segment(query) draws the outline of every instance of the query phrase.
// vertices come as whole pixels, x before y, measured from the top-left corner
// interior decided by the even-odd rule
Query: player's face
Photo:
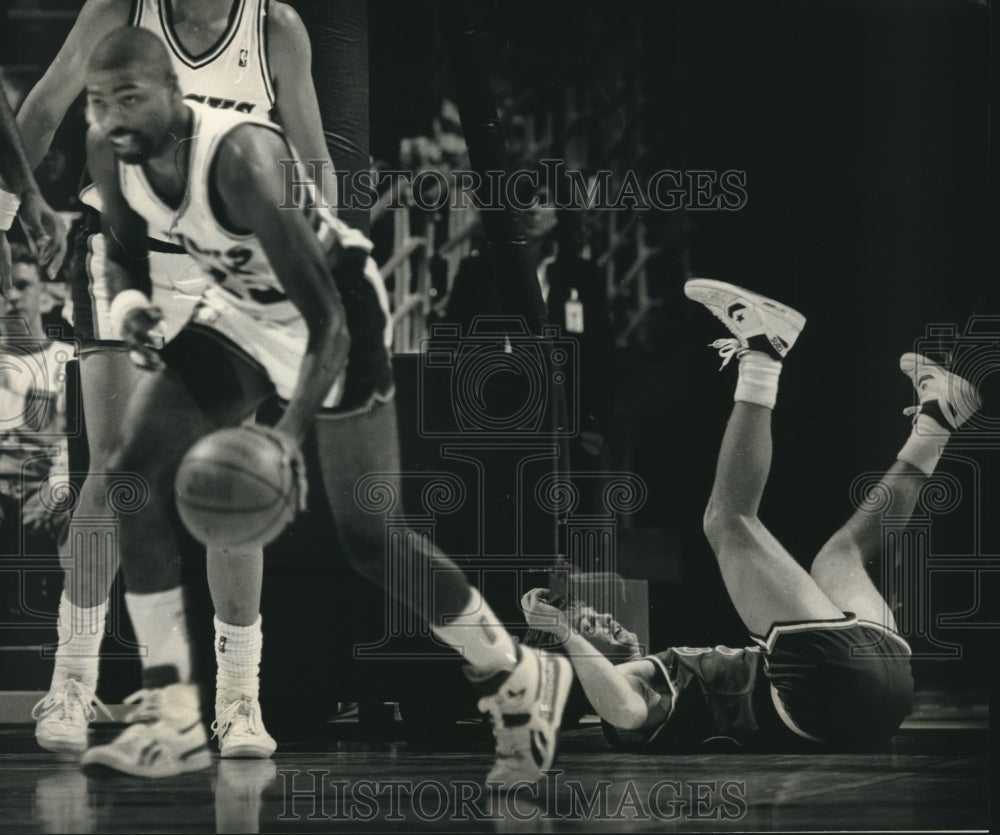
[[[574,628],[596,649],[609,659],[617,663],[639,657],[641,653],[637,634],[627,630],[608,613],[599,613],[591,607],[585,606],[579,608],[575,614]]]
[[[12,265],[11,278],[11,289],[6,299],[0,298],[0,308],[5,316],[25,321],[31,327],[40,316],[41,306],[40,274],[37,266],[23,262],[17,262]]]
[[[117,156],[126,163],[137,164],[155,154],[166,143],[167,129],[171,119],[174,100],[172,87],[162,81],[149,78],[140,68],[125,68],[121,69],[95,71],[90,74],[87,85],[88,119],[106,136]]]

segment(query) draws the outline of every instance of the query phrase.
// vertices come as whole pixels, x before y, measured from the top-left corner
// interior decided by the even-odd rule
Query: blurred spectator
[[[50,340],[42,324],[42,311],[48,295],[44,290],[41,270],[29,249],[21,244],[12,246],[12,288],[8,298],[0,300],[0,474],[0,555],[55,554],[57,540],[67,519],[65,515],[51,511],[52,502],[46,495],[54,485],[50,482],[44,492],[41,488],[51,473],[66,473],[68,469],[65,432],[65,388],[66,364],[72,354],[71,346]]]

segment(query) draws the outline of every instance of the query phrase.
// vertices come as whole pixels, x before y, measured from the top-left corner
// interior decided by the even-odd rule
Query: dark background
[[[609,390],[617,415],[609,461],[628,464],[649,486],[649,500],[622,533],[639,565],[649,568],[652,645],[742,642],[746,639],[724,592],[699,524],[735,379],[731,368],[717,375],[718,360],[704,345],[721,334],[708,314],[682,297],[686,274],[734,281],[780,299],[805,313],[809,322],[786,367],[775,417],[775,463],[761,515],[781,541],[805,563],[851,511],[849,486],[857,475],[888,466],[909,432],[902,408],[914,402],[910,382],[898,372],[898,357],[924,336],[927,324],[952,324],[960,335],[972,316],[1000,315],[988,243],[993,232],[988,179],[990,78],[988,8],[966,0],[829,0],[746,3],[739,0],[605,3],[570,1],[481,3],[493,81],[501,97],[532,93],[527,107],[543,112],[569,82],[597,97],[624,78],[642,100],[622,129],[636,132],[644,149],[640,169],[744,169],[749,200],[738,212],[688,212],[678,219],[651,214],[645,221],[654,236],[681,227],[680,257],[651,264],[650,286],[662,303],[652,319],[648,344],[618,351]],[[428,134],[442,98],[453,93],[433,3],[418,0],[370,4],[370,138],[373,157],[395,166],[401,137]],[[309,518],[273,550],[268,569],[273,600],[315,599],[296,607],[298,618],[313,621],[304,644],[348,647],[346,631],[377,595],[335,566],[335,598],[303,585],[302,575],[319,577],[328,554],[310,558],[313,546],[334,541],[327,523]],[[964,497],[952,514],[933,517],[932,555],[1000,554],[995,455],[981,444],[941,467],[961,479]],[[8,78],[27,80],[47,65],[73,18],[27,19],[10,14],[14,4],[0,13]],[[917,661],[917,681],[983,688],[988,629],[934,627],[940,636],[963,647],[962,661]],[[977,606],[973,574],[935,574],[933,613],[960,612]],[[982,338],[962,343],[986,357],[981,381],[987,398],[998,387],[996,317]],[[80,164],[80,120],[59,136],[69,171]],[[642,553],[638,532],[665,531],[674,545],[668,554]],[[401,381],[401,425],[412,427],[412,379]],[[403,431],[407,456],[425,455],[413,433]],[[317,4],[293,1],[309,26]],[[981,583],[985,601],[996,587],[988,575]],[[319,609],[338,620],[332,627],[311,613]],[[79,3],[40,4],[72,11]]]

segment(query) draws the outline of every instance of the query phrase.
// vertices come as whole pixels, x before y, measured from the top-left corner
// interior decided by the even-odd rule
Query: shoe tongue
[[[142,685],[144,689],[159,689],[174,684],[179,683],[179,673],[177,669],[174,665],[162,665],[147,668],[143,670],[142,677]]]
[[[239,701],[247,697],[241,690],[231,689],[223,692],[222,696],[222,700],[227,703]]]

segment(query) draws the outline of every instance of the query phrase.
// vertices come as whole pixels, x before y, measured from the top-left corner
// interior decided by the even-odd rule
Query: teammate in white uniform
[[[382,522],[358,509],[353,490],[363,474],[400,472],[385,335],[386,315],[367,241],[319,208],[282,209],[285,181],[273,160],[291,150],[277,128],[183,102],[161,43],[135,28],[122,28],[102,39],[91,59],[86,91],[93,125],[87,139],[92,168],[105,205],[104,223],[109,249],[108,276],[112,286],[126,288],[114,298],[113,311],[129,344],[163,369],[144,378],[130,408],[118,467],[138,474],[149,487],[149,501],[140,511],[121,517],[121,541],[167,558],[176,552],[177,532],[170,509],[177,463],[193,442],[218,426],[237,424],[278,388],[291,389],[284,414],[274,429],[262,430],[294,457],[309,425],[316,420],[322,472],[332,512],[352,566],[385,586],[386,558]],[[421,572],[420,589],[433,582],[435,594],[402,601],[427,621],[437,637],[465,656],[469,676],[484,693],[479,706],[493,716],[498,758],[489,778],[504,785],[539,779],[553,761],[559,724],[570,686],[570,662],[536,649],[520,649],[454,563],[439,552],[414,546],[394,569],[409,577]],[[174,683],[142,696],[135,723],[114,743],[90,749],[83,757],[84,769],[110,769],[140,776],[164,776],[203,766],[206,740],[190,685]],[[145,272],[144,244],[147,222],[167,224],[186,249],[210,267],[218,285],[205,298],[216,298],[160,353],[148,347],[147,337],[160,314],[139,291]],[[250,725],[260,725],[256,666],[229,655],[260,655],[238,632],[219,659],[219,684],[234,691],[215,716],[219,732],[239,716]],[[222,325],[229,319],[287,332],[296,324],[294,305],[309,331],[294,384],[250,355],[256,331]],[[209,554],[209,583],[217,605],[229,595],[257,613],[261,575],[259,567],[246,561],[226,561]],[[246,748],[229,754],[259,756],[267,741],[246,731]],[[325,400],[334,413],[316,418]]]
[[[53,277],[58,271],[66,251],[66,233],[65,224],[43,199],[31,171],[26,152],[6,96],[0,88],[0,292],[6,295],[10,284],[11,252],[5,235],[19,210],[23,227],[36,247],[40,266],[48,266]]]
[[[153,32],[166,42],[170,61],[184,93],[222,110],[277,119],[304,159],[329,161],[311,77],[311,52],[308,36],[297,14],[287,4],[260,0],[87,0],[57,57],[22,105],[17,117],[32,166],[39,163],[65,113],[83,89],[87,59],[94,44],[112,30],[128,23]],[[37,739],[48,750],[78,754],[86,748],[88,723],[98,675],[98,657],[110,585],[117,571],[119,554],[106,552],[88,541],[84,550],[63,556],[75,582],[66,583],[60,605],[59,647],[50,692],[38,706]],[[109,318],[110,298],[103,281],[105,250],[96,213],[76,245],[88,270],[76,274],[73,284],[75,330],[81,339],[81,382],[92,475],[112,472],[108,462],[118,442],[129,394],[137,388],[140,372],[128,358]],[[156,680],[155,667],[166,665],[176,668],[182,682],[189,679],[191,666],[178,563],[174,557],[159,565],[145,554],[121,550],[127,604],[140,644],[159,649],[142,656],[146,681]],[[173,338],[187,319],[205,282],[204,274],[165,229],[151,228],[147,246],[155,299],[166,315],[158,325],[160,340]],[[107,515],[106,479],[90,477],[85,483],[75,513],[82,517]],[[240,611],[219,612],[223,625],[251,631],[259,645],[260,621],[242,619]],[[335,203],[335,181],[331,164],[321,167],[324,201]],[[231,560],[263,560],[260,551],[230,555]],[[83,198],[99,206],[93,188]]]
[[[133,5],[129,23],[150,31],[166,43],[181,88],[187,99],[207,103],[217,108],[266,118],[272,111],[275,99],[265,51],[266,3],[262,0],[236,0],[226,27],[215,44],[197,55],[188,50],[174,28],[174,13],[169,3],[158,0],[137,0]],[[155,241],[150,251],[153,292],[164,315],[159,336],[167,343],[187,321],[202,290],[210,283],[201,269],[170,239],[169,230],[152,224],[149,237]],[[87,262],[89,286],[91,317],[80,315],[82,324],[92,317],[93,339],[98,342],[121,342],[109,315],[110,299],[104,277],[105,249],[101,235],[90,235]],[[92,184],[82,190],[81,200],[100,212],[102,205]]]

